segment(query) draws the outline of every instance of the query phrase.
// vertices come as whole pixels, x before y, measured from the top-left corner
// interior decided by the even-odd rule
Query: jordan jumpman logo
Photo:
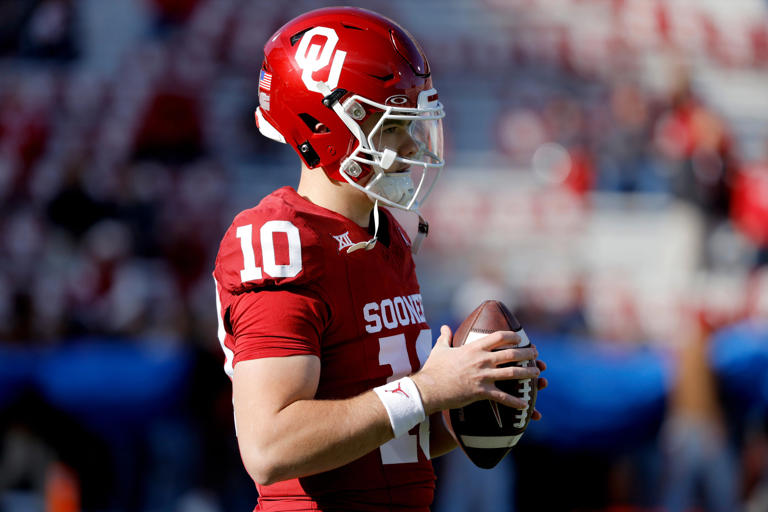
[[[386,392],[390,392],[394,394],[399,392],[406,396],[405,397],[409,398],[409,395],[401,388],[401,384],[399,381],[396,389],[392,390],[385,390]]]

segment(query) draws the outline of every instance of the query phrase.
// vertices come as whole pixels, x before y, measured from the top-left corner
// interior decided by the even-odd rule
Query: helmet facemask
[[[357,139],[357,145],[341,163],[340,174],[348,183],[364,192],[372,199],[386,205],[409,211],[417,211],[430,193],[444,164],[442,121],[444,114],[443,108],[437,99],[437,92],[433,89],[419,93],[418,106],[414,108],[376,102],[355,94],[342,103],[334,105],[334,110]],[[406,97],[396,96],[395,100],[402,98],[404,104]],[[368,116],[364,123],[358,123],[366,117],[367,112]]]

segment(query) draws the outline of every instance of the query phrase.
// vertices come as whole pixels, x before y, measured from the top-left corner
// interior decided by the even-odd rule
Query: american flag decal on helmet
[[[259,83],[259,89],[266,91],[270,91],[271,86],[272,74],[268,73],[261,69]]]

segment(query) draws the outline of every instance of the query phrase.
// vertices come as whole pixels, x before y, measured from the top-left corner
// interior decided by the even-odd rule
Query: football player
[[[495,380],[537,378],[545,364],[528,367],[497,367],[503,363],[537,359],[536,347],[514,348],[520,339],[514,332],[497,332],[462,348],[450,348],[451,331],[444,325],[433,350],[411,252],[427,231],[424,219],[413,243],[385,206],[415,212],[428,194],[443,164],[441,119],[444,115],[425,55],[411,35],[393,21],[372,12],[355,8],[326,8],[304,14],[283,26],[267,41],[260,79],[256,121],[261,134],[292,146],[301,158],[301,178],[297,189],[282,187],[236,217],[222,240],[215,267],[220,342],[226,356],[225,369],[232,380],[236,430],[242,459],[260,494],[257,510],[428,510],[433,498],[434,475],[430,459],[456,447],[438,413],[482,399],[492,399],[510,407],[524,408],[526,403],[497,389]]]

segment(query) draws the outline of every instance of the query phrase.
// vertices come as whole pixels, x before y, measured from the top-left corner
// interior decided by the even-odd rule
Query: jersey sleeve
[[[237,297],[229,309],[229,319],[234,339],[234,365],[240,361],[270,357],[281,357],[295,355],[314,355],[320,357],[320,342],[329,320],[328,306],[317,296],[309,290],[276,289],[246,292]]]
[[[317,230],[318,219],[299,210],[286,198],[287,194],[278,191],[263,199],[256,207],[244,211],[236,216],[221,242],[215,264],[214,275],[220,295],[221,315],[226,335],[225,345],[233,352],[232,359],[233,365],[242,360],[303,354],[320,355],[320,343],[330,320],[330,299],[332,295],[333,269],[338,267],[332,260],[338,254],[336,241],[330,236],[320,237]]]
[[[315,282],[323,273],[323,263],[327,258],[326,249],[309,223],[297,215],[293,209],[274,199],[270,199],[256,207],[238,214],[222,239],[216,259],[214,275],[223,288],[235,294],[278,286],[290,286]]]

